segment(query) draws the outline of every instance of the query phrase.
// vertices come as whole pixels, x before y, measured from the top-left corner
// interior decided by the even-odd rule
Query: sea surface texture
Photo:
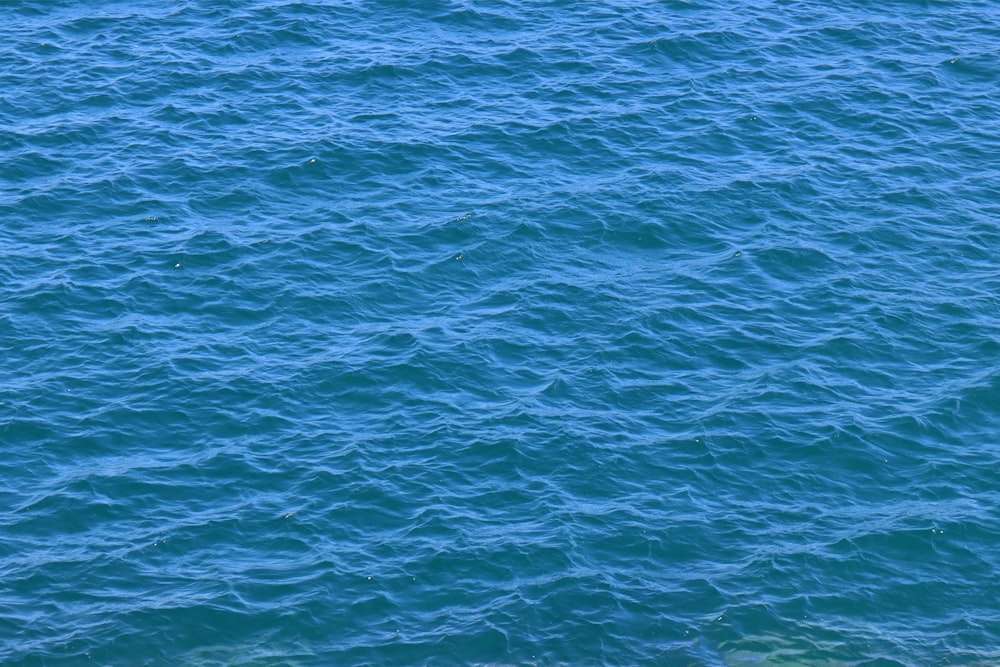
[[[0,15],[0,657],[2,665],[401,665],[959,666],[1000,664],[1000,7],[994,0],[665,0],[655,1],[287,0],[5,0]]]

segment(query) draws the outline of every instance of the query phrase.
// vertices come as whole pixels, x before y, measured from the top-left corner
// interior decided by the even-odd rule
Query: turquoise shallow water
[[[0,663],[32,665],[372,664],[777,665],[990,665],[1000,663],[1000,227],[1000,4],[974,1],[540,2],[230,0],[126,3],[10,0],[0,15]]]

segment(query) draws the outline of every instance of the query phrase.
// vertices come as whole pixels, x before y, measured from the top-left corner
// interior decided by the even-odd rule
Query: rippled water
[[[0,10],[0,656],[4,664],[342,664],[984,665],[1000,663],[1000,269],[1000,90],[1000,3],[968,0],[567,2],[185,0],[172,2],[9,1]]]

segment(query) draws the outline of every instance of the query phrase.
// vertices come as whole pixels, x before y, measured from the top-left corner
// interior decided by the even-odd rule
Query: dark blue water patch
[[[14,665],[93,662],[313,664],[457,663],[963,665],[995,662],[996,433],[998,422],[995,148],[995,10],[988,2],[798,3],[793,6],[684,2],[603,6],[450,2],[321,4],[270,1],[172,6],[16,2],[1,19],[0,76],[8,93],[0,102],[0,286],[0,453],[6,515],[0,522],[0,657]]]

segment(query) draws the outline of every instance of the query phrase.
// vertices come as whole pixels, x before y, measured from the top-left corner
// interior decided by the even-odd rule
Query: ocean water
[[[7,665],[442,665],[929,666],[1000,665],[1000,4],[990,0],[787,1],[225,0],[130,1],[4,0],[0,17],[0,663]]]

